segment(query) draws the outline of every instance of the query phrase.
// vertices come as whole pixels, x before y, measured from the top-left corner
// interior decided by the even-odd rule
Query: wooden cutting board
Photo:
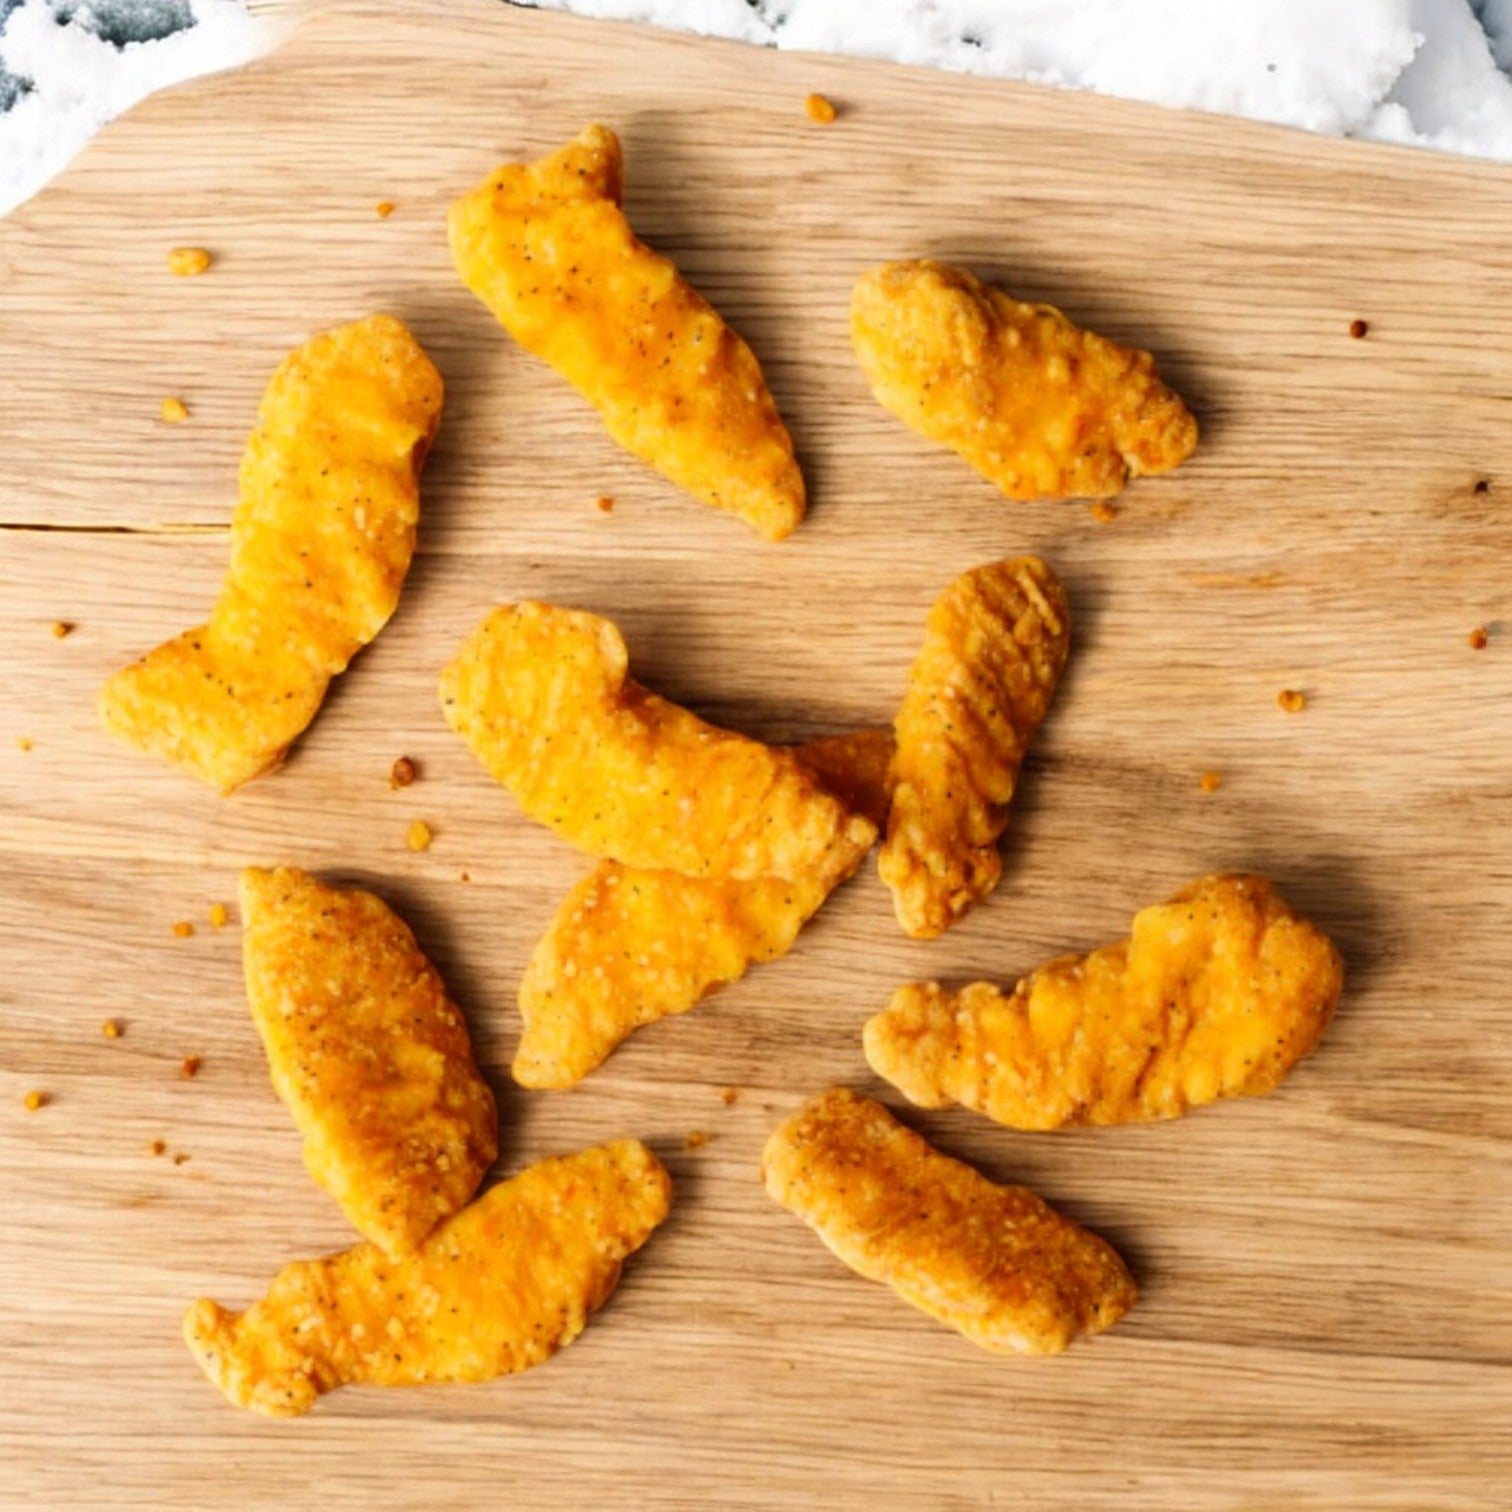
[[[586,1508],[1471,1509],[1512,1500],[1512,264],[1512,175],[1489,166],[926,71],[775,53],[468,2],[333,6],[257,66],[158,97],[109,130],[59,182],[0,226],[0,1492],[5,1508]],[[1028,769],[998,894],[944,941],[905,941],[871,867],[834,899],[792,952],[687,1016],[644,1031],[573,1093],[523,1093],[508,1081],[521,967],[583,859],[521,816],[440,720],[436,672],[489,606],[526,595],[596,609],[622,625],[643,680],[718,720],[778,741],[889,720],[932,597],[962,568],[1029,549],[1055,562],[1075,609],[1073,666]],[[177,1332],[191,1298],[248,1303],[283,1262],[349,1242],[271,1091],[240,988],[238,930],[207,925],[244,864],[277,861],[376,887],[409,917],[468,1012],[503,1112],[502,1170],[617,1134],[648,1138],[675,1173],[677,1208],[581,1341],[544,1368],[481,1388],[339,1392],[299,1423],[235,1412],[200,1377]],[[1125,1325],[1052,1361],[992,1359],[844,1269],[757,1184],[762,1139],[800,1099],[835,1082],[880,1092],[859,1051],[860,1023],[908,979],[1014,978],[1049,955],[1122,937],[1131,914],[1205,870],[1261,868],[1341,942],[1350,985],[1328,1040],[1277,1095],[1154,1127],[1023,1136],[957,1110],[907,1119],[998,1179],[1022,1179],[1120,1245],[1144,1290]],[[107,672],[206,614],[224,567],[238,453],[262,388],[280,356],[315,330],[381,307],[410,321],[447,378],[447,415],[425,482],[421,550],[393,625],[343,680],[285,770],[226,801],[104,737],[92,701]],[[814,498],[810,521],[780,547],[693,503],[615,449],[560,380],[512,346],[451,273],[444,207],[499,160],[546,151],[595,118],[624,134],[631,219],[750,337],[797,439]],[[1082,505],[1015,505],[875,406],[847,349],[846,296],[865,265],[915,253],[955,260],[1151,349],[1202,417],[1204,447],[1180,474],[1135,485],[1107,525]],[[207,277],[170,279],[163,254],[181,243],[216,253]],[[386,776],[400,753],[419,760],[423,780],[396,794]],[[811,89],[839,102],[831,128],[804,119]],[[417,816],[437,832],[424,855],[403,843]],[[156,418],[167,394],[191,410],[176,429]],[[1277,709],[1284,687],[1308,694],[1302,715]]]

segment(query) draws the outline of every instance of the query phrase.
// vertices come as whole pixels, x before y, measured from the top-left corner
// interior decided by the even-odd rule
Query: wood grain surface
[[[474,3],[325,8],[256,67],[157,97],[106,132],[58,183],[0,225],[0,1502],[5,1508],[630,1508],[1497,1509],[1512,1501],[1512,522],[1512,178],[1505,170],[1089,98],[877,65],[770,53]],[[964,567],[1030,549],[1057,565],[1076,614],[1071,670],[1030,762],[997,895],[942,942],[906,941],[870,864],[819,916],[794,951],[687,1016],[644,1031],[572,1093],[523,1093],[508,1082],[519,974],[557,899],[589,863],[520,815],[441,722],[436,673],[489,606],[525,595],[591,608],[620,622],[643,680],[722,722],[781,741],[890,719],[933,595]],[[301,1171],[297,1134],[272,1094],[241,990],[238,930],[207,925],[243,865],[278,861],[374,886],[410,919],[467,1010],[503,1110],[501,1170],[616,1134],[646,1137],[674,1170],[677,1207],[583,1339],[544,1368],[484,1387],[341,1391],[294,1424],[238,1414],[200,1377],[177,1332],[191,1298],[249,1302],[284,1261],[348,1243],[341,1216]],[[878,1091],[860,1053],[859,1026],[906,979],[1014,978],[1048,955],[1121,937],[1133,912],[1208,869],[1261,868],[1341,942],[1350,978],[1325,1045],[1276,1095],[1156,1127],[1017,1135],[956,1109],[907,1121],[998,1179],[1022,1179],[1121,1246],[1144,1289],[1126,1324],[1054,1361],[992,1359],[845,1270],[759,1189],[764,1134],[805,1096],[835,1082]],[[340,683],[286,769],[227,800],[108,741],[92,707],[106,673],[204,614],[221,579],[240,445],[275,362],[312,331],[381,307],[409,320],[447,378],[447,414],[425,481],[421,550],[394,623]],[[753,342],[795,435],[811,485],[811,519],[778,547],[689,500],[612,447],[577,396],[506,340],[449,269],[444,207],[500,159],[544,152],[594,118],[624,134],[630,215]],[[955,260],[1155,352],[1202,418],[1204,447],[1178,475],[1135,485],[1109,525],[1080,505],[1014,505],[875,406],[847,349],[847,291],[869,262],[920,253]],[[180,243],[216,253],[207,276],[170,279],[163,254]],[[401,753],[422,764],[417,785],[391,793],[386,772]],[[804,119],[811,89],[839,102],[831,128]],[[436,829],[426,854],[404,848],[413,817]],[[181,427],[157,419],[165,395],[189,405]],[[1302,715],[1276,708],[1283,686],[1308,693]]]

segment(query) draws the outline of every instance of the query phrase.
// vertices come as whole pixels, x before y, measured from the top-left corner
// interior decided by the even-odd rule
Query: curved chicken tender
[[[187,1310],[184,1338],[207,1376],[236,1405],[271,1416],[295,1416],[310,1409],[318,1395],[345,1384],[403,1385],[480,1382],[535,1366],[575,1339],[616,1287],[624,1258],[641,1247],[669,1211],[671,1187],[667,1172],[643,1144],[628,1139],[538,1163],[491,1190],[429,1237],[416,1253],[395,1263],[369,1243],[320,1260],[296,1262],[282,1269],[264,1298],[239,1314],[203,1298]]]
[[[1021,1186],[999,1186],[899,1124],[883,1106],[841,1087],[821,1095],[772,1133],[763,1152],[762,1176],[769,1195],[809,1224],[833,1253],[866,1279],[885,1282],[903,1299],[991,1352],[1025,1354],[1060,1353],[1076,1336],[1100,1333],[1124,1316],[1136,1300],[1136,1288],[1117,1252]]]
[[[751,964],[774,960],[790,949],[802,927],[843,878],[735,881],[630,868],[605,860],[567,896],[531,958],[518,995],[524,1029],[512,1068],[515,1081],[530,1088],[570,1087],[596,1068],[636,1029],[692,1008],[717,987],[740,978]],[[817,740],[796,753],[843,800],[879,825],[885,817],[892,738],[888,732],[875,730]]]
[[[895,721],[894,795],[878,871],[893,894],[898,922],[914,938],[936,938],[995,887],[1003,866],[997,849],[1028,743],[1047,712],[1070,649],[1069,609],[1057,578],[1045,562],[1026,556],[975,569],[955,579],[930,611],[923,647],[910,672],[907,693]]]
[[[315,1181],[335,1198],[354,1227],[392,1257],[412,1251],[435,1227],[467,1204],[498,1152],[498,1120],[493,1096],[475,1066],[466,1022],[407,927],[382,901],[367,892],[335,889],[294,868],[254,869],[243,872],[240,892],[247,996],[265,1049],[274,1087],[304,1138],[304,1162]]]
[[[1153,357],[1079,328],[1052,306],[1020,303],[962,270],[925,260],[889,263],[865,273],[854,288],[851,307],[852,343],[875,397],[885,408],[928,439],[946,444],[1013,499],[1102,498],[1118,494],[1131,476],[1169,472],[1191,455],[1197,443],[1197,424],[1180,399],[1157,377]]]
[[[611,435],[619,444],[701,500],[737,515],[773,542],[790,534],[805,514],[804,485],[789,438],[751,349],[684,280],[674,265],[636,239],[621,208],[622,151],[613,131],[591,125],[566,147],[532,164],[506,164],[451,207],[448,234],[457,271],[521,346],[548,362],[598,409]]]
[[[1166,902],[1136,915],[1131,939],[1082,957],[1069,956],[1047,963],[1007,994],[984,982],[951,994],[932,984],[905,987],[864,1027],[865,1054],[873,1069],[921,1107],[960,1103],[1012,1127],[1037,1130],[1172,1118],[1221,1097],[1268,1094],[1317,1043],[1334,1012],[1342,989],[1342,962],[1327,936],[1292,912],[1262,876],[1216,875],[1201,879]]]
[[[596,616],[529,601],[495,610],[473,634],[440,679],[444,716],[491,774],[536,818],[585,851],[640,868],[747,880],[768,875],[832,885],[852,870],[875,837],[875,825],[848,810],[796,756],[713,726],[647,691],[629,678],[626,647],[615,625]]]
[[[442,411],[442,380],[410,332],[394,318],[380,314],[317,336],[283,361],[267,388],[242,462],[228,578],[208,622],[163,644],[107,681],[99,698],[100,713],[109,731],[130,744],[168,759],[225,793],[277,766],[317,712],[329,683],[392,616],[413,553],[418,515],[418,477]]]

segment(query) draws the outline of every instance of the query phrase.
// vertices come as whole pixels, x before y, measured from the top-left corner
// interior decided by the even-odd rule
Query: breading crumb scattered
[[[418,764],[409,756],[402,756],[393,761],[389,781],[391,789],[405,788],[413,784],[419,775]]]
[[[1369,328],[1368,322],[1362,319],[1357,318],[1351,321],[1349,328],[1349,335],[1355,339],[1362,339],[1367,335]]]
[[[155,1157],[161,1157],[166,1151],[167,1147],[165,1142],[161,1139],[154,1139],[148,1146],[149,1153]]]
[[[166,257],[169,272],[178,277],[190,277],[200,275],[211,266],[212,259],[210,253],[204,249],[181,247],[170,250]]]
[[[607,496],[599,496],[596,500],[596,508],[603,513],[608,513],[612,512],[615,506],[615,501],[613,497]]]
[[[75,628],[74,622],[60,621],[52,623],[51,630],[54,637],[59,639],[66,638]]]
[[[175,937],[182,938],[191,937],[194,933],[194,927],[191,921],[178,921],[172,925],[172,932]]]
[[[180,1166],[190,1160],[190,1155],[185,1152],[176,1152],[172,1158],[174,1166]]]
[[[22,736],[17,738],[17,747],[22,753],[30,752],[33,748],[33,742],[30,737]]]
[[[1486,478],[1479,478],[1474,485],[1473,492],[1477,494],[1485,494],[1489,492],[1491,488],[1491,481]]]
[[[217,902],[212,904],[209,910],[209,921],[212,927],[218,929],[225,927],[229,921],[229,910],[227,904]]]
[[[161,416],[164,422],[172,424],[181,423],[188,418],[188,410],[181,398],[169,397],[162,400],[161,411]]]
[[[23,1100],[23,1104],[27,1111],[36,1111],[47,1105],[51,1100],[50,1094],[41,1090],[32,1090],[27,1093]]]
[[[705,1131],[695,1130],[687,1134],[684,1141],[685,1148],[689,1150],[698,1149],[708,1143],[709,1136]]]
[[[464,870],[460,875],[460,881],[464,883],[470,883],[471,881],[470,873]]]
[[[1092,505],[1090,511],[1093,519],[1100,524],[1110,523],[1117,519],[1119,511],[1116,506],[1106,501],[1098,501]]]
[[[1277,703],[1282,710],[1288,713],[1299,713],[1306,707],[1307,700],[1305,694],[1300,691],[1292,689],[1284,689],[1277,696]]]
[[[422,852],[428,849],[432,842],[433,832],[425,821],[417,819],[411,822],[406,833],[406,844],[411,851]]]
[[[1222,781],[1221,774],[1216,771],[1207,771],[1201,775],[1200,782],[1201,790],[1208,795],[1218,791]]]
[[[1478,627],[1469,632],[1468,643],[1472,649],[1481,650],[1487,647],[1489,640],[1489,635],[1486,627]]]
[[[181,1077],[185,1079],[192,1079],[196,1077],[202,1065],[202,1058],[197,1055],[190,1055],[185,1057],[181,1063],[180,1070]]]
[[[393,202],[386,200],[380,200],[374,207],[376,215],[381,219],[386,219],[393,214],[395,207]]]
[[[720,1090],[720,1096],[721,1100],[726,1107],[733,1105],[738,1099],[740,1094],[738,1089],[734,1087],[726,1087]]]
[[[116,1039],[122,1036],[124,1026],[119,1019],[111,1018],[105,1020],[102,1024],[102,1034],[109,1039]]]
[[[834,122],[838,114],[837,107],[825,96],[815,93],[807,96],[804,105],[806,115],[811,121],[821,124],[829,124]]]

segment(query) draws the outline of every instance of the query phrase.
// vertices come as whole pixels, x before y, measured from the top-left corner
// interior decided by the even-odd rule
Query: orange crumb
[[[60,639],[65,638],[74,631],[75,626],[72,622],[62,621],[56,621],[51,625],[51,630],[54,637]]]
[[[409,756],[401,756],[392,765],[389,780],[391,789],[400,789],[412,785],[419,775],[418,764]]]
[[[168,270],[176,277],[190,277],[200,275],[211,266],[212,258],[208,251],[201,248],[189,248],[181,247],[170,250],[167,256]]]
[[[1203,773],[1200,779],[1200,787],[1203,792],[1209,794],[1216,792],[1221,785],[1221,774],[1215,771],[1208,771]]]
[[[173,1157],[173,1165],[180,1166],[190,1160],[190,1154],[183,1152],[176,1152]]]
[[[737,1088],[731,1087],[725,1087],[720,1092],[720,1098],[724,1105],[728,1107],[734,1104],[738,1099],[740,1094]]]
[[[1489,638],[1487,629],[1483,627],[1478,627],[1469,632],[1468,643],[1471,648],[1477,650],[1485,649],[1488,644]]]
[[[225,927],[229,920],[229,909],[225,903],[216,902],[209,908],[209,921],[212,927],[217,929]]]
[[[416,819],[409,826],[406,833],[406,843],[413,852],[422,852],[428,849],[432,842],[433,832],[425,821]]]
[[[1301,712],[1306,706],[1307,700],[1305,695],[1300,691],[1292,689],[1284,689],[1277,696],[1277,702],[1280,708],[1286,712],[1291,713]]]
[[[471,883],[470,873],[466,871],[462,871],[460,875],[460,881],[464,883]]]
[[[40,1090],[28,1091],[23,1100],[23,1104],[27,1111],[36,1111],[47,1105],[51,1100],[50,1094]]]
[[[20,751],[24,753],[29,752],[33,749],[33,742],[30,737],[22,736],[17,738],[17,746]]]
[[[685,1148],[691,1150],[699,1148],[708,1143],[709,1135],[703,1131],[696,1130],[689,1133],[685,1138]]]
[[[1112,523],[1118,516],[1119,511],[1116,506],[1106,501],[1098,501],[1091,506],[1090,511],[1093,519],[1100,524]]]
[[[596,508],[603,513],[607,513],[612,512],[615,506],[615,500],[609,496],[601,496],[596,499]]]
[[[188,418],[188,411],[186,406],[180,398],[174,397],[164,398],[161,407],[161,417],[166,423],[175,424],[181,423]]]
[[[191,937],[194,933],[194,927],[191,921],[180,921],[173,924],[172,932],[175,937],[182,938]]]
[[[393,213],[395,206],[393,202],[386,200],[381,200],[375,206],[375,213],[381,219],[386,219]]]
[[[180,1070],[181,1077],[185,1079],[192,1079],[196,1077],[203,1061],[199,1055],[190,1055],[185,1057],[181,1063]]]
[[[815,93],[807,96],[804,105],[805,113],[811,121],[821,124],[832,124],[837,117],[838,112],[835,104],[823,95]]]
[[[106,1038],[113,1039],[121,1038],[123,1031],[123,1026],[120,1020],[112,1018],[105,1020],[102,1024],[102,1033]]]
[[[151,1141],[148,1147],[149,1153],[156,1157],[162,1156],[166,1151],[167,1147],[165,1141],[158,1139]]]
[[[1349,328],[1349,335],[1355,339],[1362,339],[1367,335],[1369,328],[1368,322],[1358,318],[1351,321]]]

